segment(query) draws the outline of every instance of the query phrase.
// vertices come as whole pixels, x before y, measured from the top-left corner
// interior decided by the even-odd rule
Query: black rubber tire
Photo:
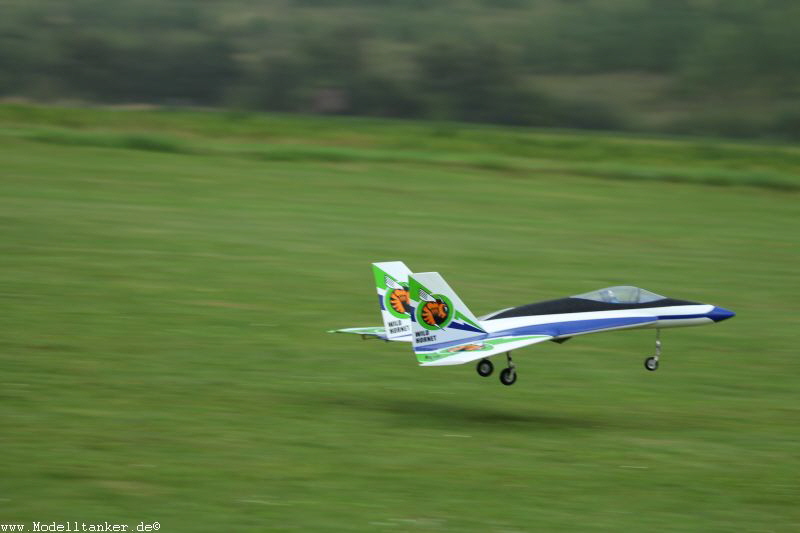
[[[478,362],[476,366],[476,370],[479,375],[483,377],[487,377],[492,374],[494,369],[493,365],[491,361],[487,359],[483,359]]]
[[[658,360],[654,357],[652,356],[645,359],[644,364],[645,368],[649,371],[655,371],[658,369],[659,365]]]
[[[515,370],[510,368],[506,368],[501,371],[500,375],[500,379],[501,383],[507,386],[513,385],[516,381],[517,377],[517,374]]]

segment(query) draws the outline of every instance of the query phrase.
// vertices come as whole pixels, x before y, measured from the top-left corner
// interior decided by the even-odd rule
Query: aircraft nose
[[[735,312],[719,307],[714,307],[714,309],[708,313],[708,317],[712,319],[715,323],[735,316]]]

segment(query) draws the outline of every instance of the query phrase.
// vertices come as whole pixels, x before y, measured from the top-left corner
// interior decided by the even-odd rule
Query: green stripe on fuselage
[[[430,352],[416,352],[418,362],[430,362],[439,360],[466,351],[474,352],[489,351],[497,347],[507,343],[526,340],[530,340],[544,337],[548,337],[545,335],[533,335],[529,336],[510,337],[476,341],[472,343],[468,342],[462,342],[450,347]],[[467,346],[472,345],[478,347],[470,350],[454,350],[454,348],[461,346]]]

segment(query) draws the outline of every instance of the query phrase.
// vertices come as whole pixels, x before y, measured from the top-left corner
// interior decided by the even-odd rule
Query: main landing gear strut
[[[516,381],[517,377],[516,369],[511,356],[511,352],[507,352],[507,367],[502,370],[499,377],[501,383],[507,386],[513,385]],[[659,366],[659,360],[662,350],[662,344],[660,338],[660,329],[657,329],[655,344],[655,355],[646,358],[644,362],[645,368],[649,371],[656,371]],[[493,373],[494,367],[492,363],[489,359],[482,359],[477,363],[476,370],[481,377],[488,377]]]
[[[661,354],[661,349],[662,345],[660,339],[660,329],[657,329],[656,341],[655,342],[656,351],[654,356],[649,357],[645,359],[644,364],[645,368],[649,371],[656,371],[659,366],[659,358]]]
[[[511,356],[511,352],[506,353],[508,364],[508,366],[502,370],[499,377],[502,384],[509,386],[514,384],[516,382],[517,376],[514,364]],[[483,377],[487,377],[493,373],[494,368],[492,362],[488,359],[482,359],[477,364],[476,369],[478,374]]]
[[[513,363],[510,351],[506,353],[508,364],[507,368],[503,369],[500,374],[500,382],[505,385],[509,386],[514,384],[516,382],[517,376],[514,363]]]

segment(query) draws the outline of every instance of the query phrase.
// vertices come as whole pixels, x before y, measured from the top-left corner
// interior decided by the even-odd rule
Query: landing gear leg
[[[660,339],[660,329],[657,329],[657,334],[655,343],[656,349],[655,355],[647,358],[644,363],[645,368],[649,371],[654,371],[658,369],[659,363],[659,358],[661,354],[661,347],[662,347]]]
[[[508,386],[512,385],[516,382],[517,376],[514,363],[511,356],[511,352],[506,352],[508,364],[507,368],[503,369],[500,374],[500,379],[501,383]]]

